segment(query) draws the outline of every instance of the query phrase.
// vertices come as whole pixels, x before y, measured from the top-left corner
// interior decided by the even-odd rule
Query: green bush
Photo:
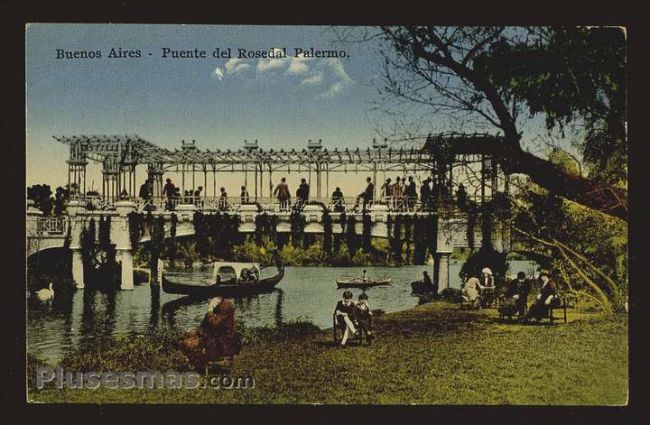
[[[462,297],[462,292],[460,289],[454,288],[449,288],[449,287],[440,292],[440,296],[444,299],[454,303],[458,303],[461,301]]]
[[[266,341],[281,340],[283,341],[299,339],[306,337],[313,336],[320,332],[320,328],[309,321],[301,320],[296,320],[285,323],[278,326],[268,326],[252,328],[249,329],[245,328],[241,331],[244,344],[253,344]]]
[[[85,344],[74,348],[64,356],[59,365],[69,371],[111,371],[115,372],[128,371],[159,371],[174,370],[181,371],[190,369],[188,359],[181,350],[179,344],[183,335],[182,331],[170,329],[149,331],[143,334],[131,334],[99,343]]]

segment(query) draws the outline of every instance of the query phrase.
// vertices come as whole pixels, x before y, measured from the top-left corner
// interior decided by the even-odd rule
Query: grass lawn
[[[597,314],[569,311],[569,324],[543,325],[499,324],[495,309],[477,311],[459,310],[457,305],[441,302],[420,305],[416,309],[376,317],[374,322],[377,338],[372,346],[351,346],[343,349],[333,345],[331,331],[289,332],[269,332],[267,336],[254,339],[245,345],[231,372],[231,377],[253,377],[255,388],[234,390],[216,389],[136,389],[60,390],[54,389],[30,390],[29,400],[40,402],[109,403],[299,403],[425,404],[624,405],[627,399],[628,373],[628,330],[626,317],[605,318]]]

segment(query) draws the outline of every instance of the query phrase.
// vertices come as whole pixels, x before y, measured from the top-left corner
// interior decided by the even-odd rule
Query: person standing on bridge
[[[384,184],[381,186],[380,191],[380,197],[381,201],[385,203],[389,202],[390,199],[392,195],[391,180],[390,178],[387,178]]]
[[[395,183],[392,186],[393,209],[398,210],[402,208],[402,200],[404,192],[404,186],[400,177],[398,176]]]
[[[360,199],[363,199],[363,205],[362,210],[365,211],[367,207],[367,205],[372,203],[374,195],[374,184],[372,181],[371,177],[367,177],[367,186],[365,190],[358,196],[356,202],[356,206],[358,206]]]
[[[286,178],[282,177],[280,183],[276,187],[273,193],[276,195],[280,205],[280,211],[284,211],[288,209],[290,197],[290,191],[288,186],[286,182]]]
[[[302,178],[298,190],[297,189],[296,195],[298,199],[298,201],[301,205],[309,201],[309,184],[307,183],[305,178]]]
[[[176,187],[175,186],[170,178],[166,178],[166,183],[163,188],[163,196],[165,196],[167,200],[166,207],[167,210],[173,210],[173,200],[175,196],[176,191]]]
[[[332,194],[331,203],[332,201],[333,206],[333,210],[336,212],[343,212],[344,210],[344,196],[340,188],[341,187],[336,187],[335,191]]]
[[[219,208],[221,211],[225,211],[229,208],[228,207],[227,193],[224,187],[221,187],[220,190],[221,194],[219,200]]]
[[[202,209],[204,205],[203,204],[203,200],[201,199],[201,195],[203,188],[202,186],[198,186],[197,190],[195,192],[194,190],[193,198],[194,204],[200,209]]]
[[[251,201],[250,200],[249,194],[246,188],[246,186],[241,186],[241,191],[240,198],[241,204],[247,204]]]
[[[408,185],[406,188],[406,194],[405,192],[407,198],[408,210],[414,212],[415,210],[415,205],[417,201],[418,197],[417,195],[416,184],[412,176],[408,176]]]
[[[431,197],[430,187],[429,182],[430,184],[430,178],[426,178],[428,179],[425,179],[420,188],[420,198],[422,205],[422,209],[426,211],[427,210],[429,209],[430,205],[430,195]]]

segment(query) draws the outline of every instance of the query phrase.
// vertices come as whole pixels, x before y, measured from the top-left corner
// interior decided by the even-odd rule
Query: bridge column
[[[69,224],[70,228],[70,249],[72,252],[72,277],[75,284],[78,289],[82,289],[85,287],[84,280],[84,272],[83,259],[81,249],[81,232],[83,228],[85,217],[79,215],[80,212],[85,211],[85,206],[83,202],[78,200],[72,200],[68,203],[67,210],[70,220]]]
[[[132,248],[130,239],[128,217],[128,214],[137,208],[136,203],[129,201],[121,201],[115,204],[118,215],[115,219],[116,230],[116,241],[117,257],[121,264],[121,289],[126,290],[132,290],[134,286]]]
[[[449,271],[449,262],[450,256],[453,251],[453,231],[451,223],[441,218],[438,218],[437,233],[437,248],[434,268],[434,277],[438,283],[439,291],[441,291],[449,287],[450,276]]]

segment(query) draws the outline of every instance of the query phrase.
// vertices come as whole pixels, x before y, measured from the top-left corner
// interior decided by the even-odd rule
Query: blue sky
[[[340,44],[330,28],[298,26],[251,26],[30,24],[26,30],[27,168],[27,185],[46,182],[55,187],[66,183],[67,147],[53,140],[51,135],[106,134],[136,134],[163,147],[179,147],[181,140],[195,139],[200,148],[221,149],[241,147],[244,139],[257,139],[263,148],[303,148],[309,139],[322,139],[326,147],[365,147],[376,136],[377,125],[390,129],[391,123],[373,112],[373,102],[380,100],[377,91],[382,70],[380,57],[370,44]],[[349,59],[246,59],[242,60],[214,59],[162,59],[161,52],[164,47],[181,50],[203,49],[210,55],[215,48],[239,48],[265,50],[287,46],[290,57],[294,47],[348,51]],[[68,51],[102,51],[102,59],[56,59],[56,48]],[[142,58],[110,59],[106,57],[111,47],[142,51]],[[101,185],[98,167],[89,167],[88,184]]]

